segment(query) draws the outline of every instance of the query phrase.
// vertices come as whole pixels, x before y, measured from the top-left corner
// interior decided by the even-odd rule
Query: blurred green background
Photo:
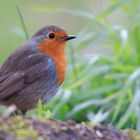
[[[64,85],[60,91],[49,104],[42,106],[40,101],[38,107],[39,108],[27,113],[29,115],[42,117],[50,114],[51,117],[63,120],[72,119],[76,120],[78,122],[85,122],[91,124],[95,124],[99,123],[106,124],[112,124],[119,128],[133,128],[140,132],[140,52],[140,0],[73,0],[69,1],[63,0],[56,0],[52,1],[48,0],[39,0],[41,1],[33,0],[18,0],[16,1],[6,0],[0,3],[0,23],[1,27],[0,46],[0,63],[4,62],[6,58],[11,51],[27,40],[16,6],[17,5],[22,15],[24,23],[28,32],[29,36],[31,36],[40,28],[47,25],[57,25],[65,29],[71,34],[74,34],[78,37],[70,43],[67,48],[68,63],[67,72],[67,76]]]

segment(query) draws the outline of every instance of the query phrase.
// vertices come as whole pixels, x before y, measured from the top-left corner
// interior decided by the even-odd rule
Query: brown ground
[[[134,131],[130,130],[126,132],[122,132],[118,130],[111,126],[100,126],[102,125],[94,126],[90,126],[83,123],[74,123],[76,122],[70,120],[66,122],[62,122],[57,120],[47,119],[40,120],[34,119],[27,117],[14,116],[7,119],[4,119],[0,118],[0,140],[140,140],[140,138]]]

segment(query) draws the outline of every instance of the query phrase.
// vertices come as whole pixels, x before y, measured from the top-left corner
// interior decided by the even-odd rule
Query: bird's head
[[[38,47],[39,50],[44,52],[45,53],[50,54],[48,53],[52,53],[56,54],[54,53],[60,54],[64,53],[66,44],[66,42],[72,39],[76,38],[76,37],[72,35],[68,35],[66,31],[65,31],[59,27],[55,26],[47,26],[41,29],[37,32],[35,33],[33,37],[37,38],[39,37],[41,38],[39,43],[40,45]]]
[[[37,41],[37,49],[42,52],[48,55],[52,58],[54,59],[56,65],[57,79],[57,83],[60,84],[64,81],[65,77],[66,65],[66,58],[65,54],[66,42],[69,40],[76,38],[76,37],[72,35],[68,35],[67,32],[60,28],[56,26],[48,26],[41,29],[37,32],[36,32],[32,38],[33,40]]]

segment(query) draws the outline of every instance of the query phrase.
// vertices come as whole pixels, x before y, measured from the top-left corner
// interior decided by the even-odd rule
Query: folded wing
[[[24,88],[29,84],[36,81],[38,79],[42,77],[46,74],[46,68],[51,66],[47,66],[52,64],[48,63],[49,59],[51,58],[42,53],[37,51],[27,49],[23,47],[22,50],[17,50],[16,53],[12,53],[2,66],[0,70],[0,100],[7,98],[13,94],[17,93]]]

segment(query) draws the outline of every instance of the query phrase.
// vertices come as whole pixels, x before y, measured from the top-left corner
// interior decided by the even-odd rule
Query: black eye
[[[51,33],[47,35],[49,36],[48,37],[51,39],[52,39],[56,36],[52,33]]]

